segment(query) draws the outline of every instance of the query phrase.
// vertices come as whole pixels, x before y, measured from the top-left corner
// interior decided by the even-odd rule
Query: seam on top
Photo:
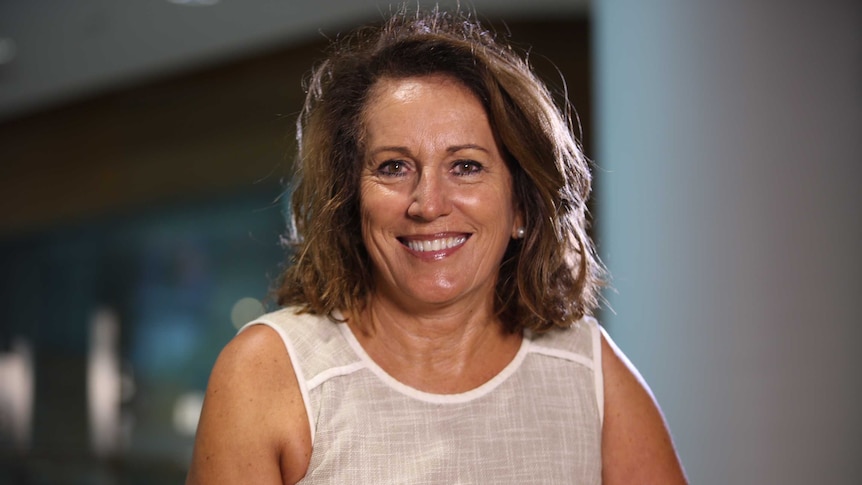
[[[525,336],[522,340],[520,348],[510,363],[490,380],[475,388],[462,393],[450,394],[438,394],[422,391],[402,383],[390,375],[372,360],[358,341],[346,323],[338,323],[338,328],[356,355],[364,365],[362,367],[371,371],[384,385],[397,392],[419,401],[436,404],[462,404],[486,396],[498,387],[516,372],[520,367],[529,351],[531,344],[530,340]]]
[[[531,345],[530,352],[547,356],[554,357],[574,362],[585,366],[591,369],[595,372],[595,368],[594,361],[580,354],[574,352],[553,348],[541,346],[534,343]]]
[[[301,366],[297,359],[299,358],[291,340],[280,326],[269,319],[262,318],[257,320],[247,323],[238,330],[237,334],[254,325],[264,325],[274,330],[280,337],[284,345],[293,368],[304,404],[308,421],[312,446],[314,445],[315,435],[314,416],[313,416],[310,402],[309,391]]]
[[[318,374],[308,381],[308,388],[310,392],[315,389],[320,385],[330,379],[336,377],[348,375],[365,368],[365,363],[361,361],[358,361],[353,363],[342,366],[327,369]]]

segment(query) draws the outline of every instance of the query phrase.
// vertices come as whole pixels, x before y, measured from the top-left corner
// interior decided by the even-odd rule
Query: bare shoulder
[[[641,484],[687,484],[686,479],[661,412],[648,386],[636,369],[609,337],[602,331],[602,367],[604,379],[605,411],[603,429],[602,457],[603,463],[603,483],[608,485],[636,483]]]
[[[219,356],[210,376],[197,433],[187,484],[222,484],[245,483],[272,484],[295,483],[305,474],[311,450],[311,439],[305,407],[290,359],[280,338],[274,330],[263,325],[255,325],[245,330],[228,343]]]

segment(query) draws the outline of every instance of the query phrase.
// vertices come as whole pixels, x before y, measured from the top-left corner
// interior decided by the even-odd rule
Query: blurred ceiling
[[[0,0],[0,121],[15,118],[78,98],[93,95],[128,84],[221,62],[266,49],[302,41],[321,35],[333,36],[359,23],[379,19],[390,9],[388,1],[362,0],[49,0],[44,1]],[[476,9],[482,17],[539,19],[567,15],[583,15],[588,10],[589,0],[474,0],[462,3]],[[451,6],[457,2],[413,0],[410,4]]]

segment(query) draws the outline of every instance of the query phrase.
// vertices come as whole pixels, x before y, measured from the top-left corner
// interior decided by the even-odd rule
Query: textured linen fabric
[[[336,324],[325,317],[296,313],[288,307],[246,325],[265,324],[281,335],[297,376],[309,419],[313,445],[309,468],[301,484],[601,484],[601,430],[603,399],[598,325],[593,318],[585,318],[569,329],[562,329],[539,335],[525,334],[519,353],[507,367],[488,382],[466,393],[441,395],[423,392],[398,382],[370,359],[345,323]]]

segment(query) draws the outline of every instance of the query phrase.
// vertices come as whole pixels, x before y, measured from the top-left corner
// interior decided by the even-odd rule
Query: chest
[[[383,384],[369,371],[363,370],[329,380],[314,389],[310,395],[316,436],[308,473],[302,483],[462,483],[600,483],[601,463],[601,426],[594,390],[592,369],[579,364],[541,356],[527,358],[514,374],[498,385],[478,392],[428,398],[406,394]]]

